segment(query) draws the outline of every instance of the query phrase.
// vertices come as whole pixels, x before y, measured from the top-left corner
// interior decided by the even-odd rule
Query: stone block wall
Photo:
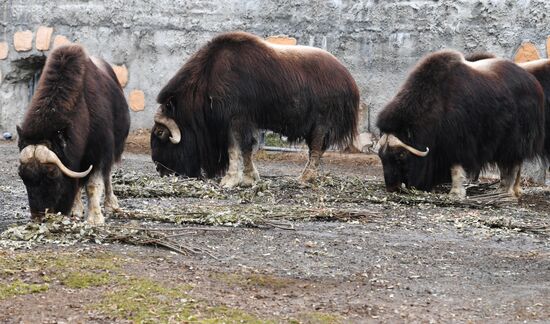
[[[500,56],[514,58],[519,47],[529,40],[525,55],[533,56],[533,46],[541,57],[546,57],[546,45],[550,31],[550,0],[433,0],[427,1],[379,0],[279,0],[269,1],[249,0],[205,1],[193,0],[113,0],[109,1],[91,0],[8,0],[0,4],[0,131],[14,131],[28,104],[33,81],[36,77],[35,71],[52,48],[68,42],[82,43],[92,55],[101,56],[117,68],[117,74],[132,107],[132,129],[151,127],[156,106],[155,97],[160,89],[191,54],[208,40],[220,32],[239,30],[251,32],[263,37],[285,35],[295,39],[298,44],[321,47],[331,52],[347,66],[358,82],[366,108],[361,128],[376,132],[375,119],[378,112],[395,93],[416,61],[428,52],[444,48],[452,48],[467,52],[490,51]]]

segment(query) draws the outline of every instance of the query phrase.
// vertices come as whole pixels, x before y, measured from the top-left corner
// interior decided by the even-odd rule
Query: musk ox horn
[[[93,167],[91,164],[87,171],[80,172],[76,172],[69,169],[64,165],[56,154],[44,145],[29,145],[22,150],[20,154],[20,163],[28,163],[31,159],[35,158],[38,162],[43,164],[50,163],[54,164],[67,176],[71,178],[82,178],[87,176],[91,171]]]
[[[171,135],[169,138],[172,143],[176,144],[180,143],[181,139],[181,133],[178,126],[174,120],[163,115],[160,109],[157,112],[154,117],[155,122],[164,126],[170,131]]]
[[[394,135],[390,134],[391,135],[384,134],[380,139],[379,144],[380,142],[380,146],[386,145],[386,144],[391,147],[401,147],[407,150],[411,153],[417,156],[421,157],[425,157],[429,154],[429,149],[430,148],[426,147],[426,151],[421,151],[404,143],[398,138]]]

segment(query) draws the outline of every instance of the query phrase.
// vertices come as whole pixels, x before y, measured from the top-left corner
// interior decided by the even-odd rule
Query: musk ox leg
[[[325,133],[323,127],[317,127],[313,132],[309,141],[308,139],[309,154],[309,158],[307,163],[299,179],[302,182],[311,182],[316,179],[317,175],[318,168],[320,164],[320,160],[324,152],[325,148],[324,141]]]
[[[228,151],[229,155],[229,166],[228,170],[226,174],[222,179],[220,183],[223,187],[228,188],[232,188],[238,185],[242,182],[243,177],[242,162],[242,156],[241,151],[238,144],[233,140],[230,147]]]
[[[244,174],[242,182],[243,186],[252,186],[255,182],[259,181],[260,177],[258,172],[252,160],[252,150],[248,150],[244,152],[243,153]]]
[[[451,167],[452,187],[449,193],[449,195],[453,196],[457,198],[462,199],[466,197],[466,191],[464,187],[464,183],[466,178],[466,173],[461,165],[455,165]]]
[[[514,185],[514,190],[513,188],[516,197],[518,198],[521,197],[522,193],[521,184],[521,165],[520,165],[516,174],[516,177]]]
[[[503,191],[513,197],[519,198],[521,195],[520,179],[521,173],[521,165],[517,165],[512,167],[499,166],[500,171],[501,175],[501,181],[500,186]]]
[[[81,218],[84,214],[84,206],[82,202],[81,191],[82,193],[82,188],[79,187],[76,192],[76,193],[72,209],[71,210],[71,215]]]
[[[313,151],[310,150],[308,163],[306,165],[299,179],[300,181],[305,182],[311,182],[315,180],[317,176],[318,172],[318,165],[319,167],[321,157],[324,152],[324,151],[317,150]]]
[[[104,203],[106,212],[111,212],[117,211],[120,209],[117,197],[114,194],[112,188],[112,181],[111,172],[109,172],[104,176],[105,194]]]
[[[86,185],[86,189],[88,198],[88,216],[87,223],[94,225],[99,225],[104,224],[104,217],[101,211],[100,201],[104,190],[103,176],[102,176],[101,172],[94,172],[90,177]]]

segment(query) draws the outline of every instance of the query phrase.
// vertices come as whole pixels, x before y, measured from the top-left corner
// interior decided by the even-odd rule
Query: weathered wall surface
[[[128,83],[125,88],[126,95],[140,100],[142,90],[145,100],[145,110],[132,113],[133,128],[150,127],[156,105],[155,97],[161,87],[181,65],[187,57],[214,35],[224,31],[243,30],[262,36],[285,34],[295,37],[299,44],[311,45],[325,48],[342,60],[356,78],[370,111],[363,126],[374,131],[375,115],[397,90],[409,70],[420,57],[431,51],[443,48],[453,48],[465,51],[487,50],[510,58],[524,39],[533,41],[541,53],[546,50],[546,41],[550,31],[550,0],[435,0],[431,1],[367,0],[362,1],[334,0],[329,1],[309,0],[305,1],[283,0],[268,1],[248,0],[207,1],[191,0],[86,0],[3,0],[0,4],[0,42],[5,41],[9,46],[8,57],[2,61],[0,54],[0,131],[13,131],[28,103],[30,66],[17,60],[31,56],[47,54],[36,49],[35,40],[39,26],[53,27],[52,44],[55,35],[65,35],[70,41],[83,43],[91,54],[103,57],[114,65],[125,65],[128,69]],[[14,32],[31,30],[34,36],[32,50],[20,53],[14,49]]]

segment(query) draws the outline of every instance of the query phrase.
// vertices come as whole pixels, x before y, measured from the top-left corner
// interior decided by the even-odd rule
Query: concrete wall
[[[155,97],[161,87],[193,52],[210,38],[223,31],[244,30],[263,36],[285,34],[295,37],[299,43],[325,48],[342,60],[356,78],[369,109],[363,127],[374,131],[375,115],[393,95],[414,63],[427,52],[443,48],[453,48],[465,51],[487,50],[510,58],[523,40],[531,39],[542,54],[546,47],[547,37],[550,33],[550,0],[444,0],[420,1],[374,0],[357,1],[339,0],[324,1],[314,0],[301,1],[279,0],[272,1],[242,0],[209,1],[189,0],[80,0],[5,0],[0,5],[0,42],[5,41],[9,46],[8,58],[0,61],[0,70],[3,80],[0,85],[0,131],[13,131],[28,103],[28,89],[29,77],[14,63],[19,59],[49,53],[36,50],[33,38],[33,50],[21,53],[14,49],[13,38],[16,31],[31,30],[35,39],[38,26],[54,27],[53,36],[64,35],[71,41],[84,44],[91,54],[104,57],[109,63],[127,66],[129,78],[125,91],[128,96],[132,90],[141,89],[145,96],[145,111],[132,113],[132,128],[150,127],[156,105]]]

